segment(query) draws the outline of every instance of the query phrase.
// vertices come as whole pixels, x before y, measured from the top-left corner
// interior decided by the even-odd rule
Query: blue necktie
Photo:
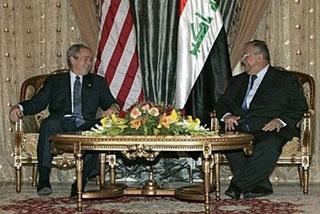
[[[77,75],[74,83],[73,94],[73,115],[75,118],[76,126],[78,127],[82,125],[85,122],[82,116],[81,96],[81,86],[80,77],[78,76]]]
[[[252,75],[251,77],[250,75],[250,83],[247,89],[245,97],[242,104],[242,109],[247,110],[248,110],[246,102],[247,98],[248,95],[253,86],[254,82],[257,77],[256,75]]]

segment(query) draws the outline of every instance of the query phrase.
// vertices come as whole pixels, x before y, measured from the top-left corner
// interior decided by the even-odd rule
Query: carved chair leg
[[[303,168],[303,178],[304,182],[303,189],[303,193],[304,195],[308,195],[309,178],[309,167],[305,167],[307,168]]]
[[[33,164],[32,167],[32,186],[36,186],[37,184],[38,170],[38,164]]]
[[[16,167],[16,192],[19,193],[21,192],[21,167]]]
[[[100,189],[104,188],[105,184],[105,180],[106,166],[106,154],[104,153],[100,153]]]
[[[115,172],[116,174],[115,170],[116,160],[116,155],[108,155],[107,158],[110,169],[110,173],[109,176],[110,182],[111,184],[115,184],[116,177]]]
[[[304,187],[305,181],[304,182],[303,171],[302,166],[299,165],[298,167],[299,179],[300,183],[300,187]]]
[[[210,168],[210,186],[211,190],[213,189],[213,185],[216,183],[215,178],[215,172],[213,168],[215,167],[214,157],[215,156],[211,155]]]

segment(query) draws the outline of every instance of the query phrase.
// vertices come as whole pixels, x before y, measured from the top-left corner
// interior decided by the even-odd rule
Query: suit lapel
[[[238,103],[240,103],[240,107],[241,106],[245,97],[246,93],[249,80],[249,75],[246,73],[244,73],[243,79],[239,85],[239,96],[237,96],[238,98]]]
[[[270,66],[258,88],[250,104],[250,107],[258,100],[260,99],[258,98],[264,96],[264,92],[267,90],[265,89],[269,90],[273,88],[274,78],[272,67]]]
[[[91,93],[89,92],[92,90],[93,84],[93,76],[89,74],[83,77],[82,91],[82,110],[83,112],[86,108],[86,105],[83,104],[89,103],[91,103],[87,101],[84,103],[83,101],[86,100],[90,100]]]
[[[69,72],[65,73],[65,75],[62,81],[61,82],[60,86],[63,90],[66,95],[66,103],[65,101],[67,108],[69,113],[70,111],[70,114],[72,110],[71,105],[71,92],[70,75],[70,69]]]

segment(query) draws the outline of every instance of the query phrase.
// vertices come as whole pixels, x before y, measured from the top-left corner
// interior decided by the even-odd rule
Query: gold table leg
[[[107,154],[103,153],[98,154],[100,155],[100,174],[99,185],[100,189],[103,189],[105,185],[105,181],[106,165],[106,155]]]
[[[210,156],[206,154],[204,156],[204,161],[203,165],[204,171],[204,203],[205,213],[209,213],[210,211],[210,195],[209,195],[211,187],[210,182]]]
[[[220,200],[220,193],[221,189],[220,184],[220,155],[221,157],[220,153],[215,153],[214,155],[215,171],[215,180],[216,192],[215,190],[216,194],[216,199]]]
[[[83,201],[82,196],[82,182],[83,164],[83,155],[80,153],[79,152],[76,156],[76,166],[77,184],[77,192],[78,196],[77,201],[77,210],[78,212],[82,212]]]

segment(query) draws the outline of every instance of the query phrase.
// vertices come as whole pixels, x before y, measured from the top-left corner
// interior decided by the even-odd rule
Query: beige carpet
[[[313,214],[320,213],[320,184],[312,184],[310,187],[310,192],[308,196],[303,196],[300,188],[295,184],[280,184],[274,187],[274,194],[263,198],[248,200],[240,200],[236,201],[228,198],[222,193],[221,201],[211,200],[211,213],[227,214],[244,213],[262,213],[266,214],[273,213],[286,214],[307,213]],[[69,198],[70,184],[52,184],[54,193],[49,197],[39,197],[33,187],[27,183],[22,186],[22,192],[16,195],[14,183],[0,183],[0,213],[10,213],[14,214],[23,213],[77,213],[75,209],[77,200]],[[202,203],[187,202],[178,200],[172,197],[126,197],[104,200],[84,200],[84,213],[103,213],[107,214],[111,213],[116,214],[120,213],[141,214],[156,213],[163,214],[174,213],[178,214],[193,213],[203,213],[204,209]],[[224,183],[222,187],[223,192],[227,187]],[[96,188],[94,184],[90,183],[90,188]]]

